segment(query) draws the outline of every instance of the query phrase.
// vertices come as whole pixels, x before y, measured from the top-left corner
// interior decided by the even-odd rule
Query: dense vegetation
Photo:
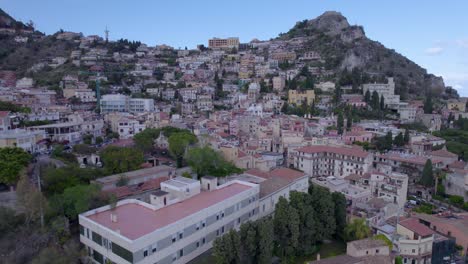
[[[321,187],[311,186],[308,193],[291,192],[289,201],[281,196],[277,204],[273,219],[264,219],[253,222],[249,222],[242,224],[239,232],[231,231],[227,234],[215,240],[213,250],[217,263],[271,263],[272,257],[276,256],[280,258],[282,263],[293,263],[298,257],[308,255],[317,251],[319,245],[324,239],[343,238],[346,226],[346,201],[343,195],[338,193],[332,193]]]

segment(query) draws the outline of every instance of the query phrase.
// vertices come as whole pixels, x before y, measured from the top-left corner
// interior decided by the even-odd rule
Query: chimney
[[[110,216],[111,220],[111,222],[116,223],[118,220],[117,214],[115,212],[111,212]]]

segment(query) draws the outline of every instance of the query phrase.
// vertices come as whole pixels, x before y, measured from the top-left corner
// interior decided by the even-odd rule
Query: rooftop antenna
[[[107,25],[104,32],[105,32],[105,36],[106,44],[108,42],[109,32],[110,32],[107,27]]]

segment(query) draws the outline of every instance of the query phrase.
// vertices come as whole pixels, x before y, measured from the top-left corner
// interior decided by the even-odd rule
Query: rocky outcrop
[[[387,77],[390,76],[394,77],[396,82],[396,91],[404,98],[419,97],[424,96],[429,92],[439,95],[456,96],[453,90],[447,91],[442,78],[428,73],[425,69],[393,50],[387,48],[379,42],[371,40],[366,37],[364,30],[362,26],[350,25],[347,20],[340,12],[329,11],[314,19],[299,22],[288,32],[280,35],[280,39],[286,40],[298,37],[307,38],[309,39],[303,47],[301,51],[306,51],[311,50],[319,52],[322,58],[325,59],[327,68],[332,68],[338,74],[345,69],[349,71],[357,68],[362,72],[375,76]]]

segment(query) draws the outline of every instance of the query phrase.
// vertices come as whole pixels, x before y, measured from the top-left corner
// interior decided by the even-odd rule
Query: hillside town
[[[354,66],[339,68],[331,53],[309,43],[328,40],[329,33],[322,34],[322,40],[305,36],[246,41],[236,37],[212,38],[192,49],[160,45],[152,46],[134,41],[109,39],[110,31],[106,29],[104,37],[61,30],[52,36],[38,34],[32,29],[3,27],[0,34],[21,46],[46,40],[68,46],[67,53],[50,53],[25,69],[0,69],[0,181],[1,229],[7,236],[1,240],[3,258],[9,263],[362,263],[465,263],[468,247],[468,98],[428,90],[422,97],[404,91],[401,77],[396,72],[376,73]],[[353,29],[342,41],[351,42],[364,37]],[[327,255],[327,248],[339,247],[337,254]],[[48,258],[61,258],[64,262],[47,262]],[[336,12],[328,12],[320,17],[336,16]],[[28,241],[29,234],[35,242]]]

